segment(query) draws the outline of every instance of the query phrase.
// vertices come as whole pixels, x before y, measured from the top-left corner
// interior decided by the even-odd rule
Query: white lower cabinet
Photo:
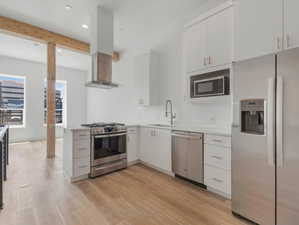
[[[63,166],[64,174],[72,181],[76,181],[82,179],[87,178],[90,171],[90,134],[89,130],[74,130],[64,129],[63,148]]]
[[[129,127],[127,130],[127,158],[129,166],[131,163],[135,164],[133,163],[137,162],[139,156],[138,151],[138,128],[136,127]]]
[[[207,184],[208,189],[224,196],[230,198],[231,194],[231,139],[230,137],[211,135],[205,135],[204,154],[204,182],[206,186]]]
[[[166,172],[171,173],[171,134],[170,130],[154,128],[146,127],[140,127],[140,143],[139,147],[140,153],[140,160],[145,163],[149,164],[149,165]]]

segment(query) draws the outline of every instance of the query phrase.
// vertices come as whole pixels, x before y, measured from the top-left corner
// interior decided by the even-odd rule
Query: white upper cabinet
[[[206,65],[206,22],[204,23],[196,24],[189,28],[185,31],[184,39],[185,53],[185,63],[187,72],[191,72],[199,70],[205,67]]]
[[[299,45],[299,22],[298,17],[299,1],[297,0],[284,0],[285,7],[284,5],[285,13],[284,11],[285,21],[285,47],[286,49],[298,47]]]
[[[159,104],[159,85],[158,78],[159,80],[158,67],[158,55],[152,52],[150,52],[135,57],[134,66],[135,85],[137,89],[137,104],[144,106],[155,105]]]
[[[232,7],[224,10],[213,16],[208,19],[207,30],[207,55],[208,59],[207,62],[209,66],[215,66],[228,64],[232,62],[232,58],[233,32],[233,11]]]
[[[189,25],[187,25],[184,35],[185,63],[185,69],[187,73],[191,73],[200,70],[210,67],[228,64],[232,62],[232,46],[233,42],[232,38],[233,18],[233,14],[232,5],[228,3],[214,9],[197,19]]]
[[[236,0],[234,4],[235,10],[234,25],[235,23],[234,50],[234,57],[235,61],[243,60],[277,52],[283,50],[283,0]],[[291,2],[296,2],[296,0],[292,0]],[[294,4],[298,6],[298,3]],[[295,7],[294,12],[294,14],[296,9]]]

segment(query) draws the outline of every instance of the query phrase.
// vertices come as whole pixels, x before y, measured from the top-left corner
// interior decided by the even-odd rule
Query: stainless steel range
[[[90,177],[94,177],[122,169],[127,167],[127,160],[126,139],[127,132],[126,128],[124,124],[114,123],[95,123],[91,124],[84,124],[81,126],[89,127],[91,132],[91,168]]]

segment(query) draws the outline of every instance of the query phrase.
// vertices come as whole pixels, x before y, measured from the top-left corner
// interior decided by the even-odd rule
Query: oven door
[[[102,135],[94,135],[92,139],[92,158],[91,162],[92,166],[95,166],[101,164],[126,158],[126,140],[127,140],[126,136],[126,132],[122,132],[122,133],[111,134],[107,135],[106,134]]]
[[[215,96],[220,95],[224,95],[225,93],[225,77],[223,76],[219,77],[217,77],[206,79],[198,80],[194,80],[192,84],[193,87],[192,88],[193,90],[191,94],[193,98],[202,97]]]

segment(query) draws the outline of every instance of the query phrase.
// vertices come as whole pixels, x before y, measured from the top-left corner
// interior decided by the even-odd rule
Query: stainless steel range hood
[[[119,85],[112,82],[112,66],[113,44],[113,30],[114,26],[113,13],[110,11],[99,6],[92,11],[91,18],[91,49],[92,63],[91,78],[86,84],[87,87],[94,87],[106,89],[110,89],[118,86]]]

